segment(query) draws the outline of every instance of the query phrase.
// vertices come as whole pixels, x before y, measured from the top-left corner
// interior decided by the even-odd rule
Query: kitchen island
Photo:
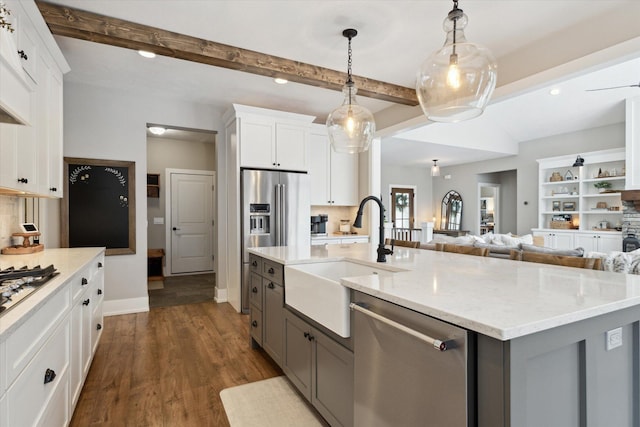
[[[385,264],[376,263],[375,245],[366,244],[332,245],[308,248],[280,247],[252,249],[252,253],[285,266],[349,260],[396,272],[345,278],[340,283],[352,290],[352,298],[357,298],[359,293],[468,331],[468,374],[467,394],[468,425],[491,426],[596,426],[603,425],[632,426],[640,424],[640,276],[415,249],[397,248]],[[288,279],[285,273],[285,295]],[[352,338],[358,342],[357,331]],[[358,372],[358,354],[355,363]]]

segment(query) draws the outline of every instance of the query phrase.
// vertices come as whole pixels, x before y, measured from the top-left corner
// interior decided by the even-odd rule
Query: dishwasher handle
[[[386,324],[402,331],[414,337],[427,343],[437,350],[442,351],[447,351],[447,345],[446,341],[439,340],[431,337],[401,324],[378,314],[364,307],[359,303],[350,303],[349,307],[353,310],[355,310],[365,315],[380,321]]]

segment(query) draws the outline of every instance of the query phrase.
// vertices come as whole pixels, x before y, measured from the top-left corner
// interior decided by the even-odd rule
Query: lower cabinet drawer
[[[7,373],[7,380],[6,385],[10,386],[14,380],[30,361],[46,339],[52,329],[69,310],[70,306],[70,301],[69,286],[57,293],[48,299],[46,303],[41,307],[22,325],[10,334],[5,343],[6,349]]]
[[[41,425],[49,427],[66,425],[69,418],[68,413],[69,409],[68,398],[69,394],[68,383],[70,335],[68,316],[60,325],[9,389],[7,393],[8,426],[30,426]],[[53,419],[46,419],[47,415]]]
[[[263,345],[263,336],[262,315],[262,311],[253,306],[252,305],[250,316],[250,333],[252,338],[261,346]]]

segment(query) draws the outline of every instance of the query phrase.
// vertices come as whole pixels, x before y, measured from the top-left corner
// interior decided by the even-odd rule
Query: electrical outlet
[[[606,350],[609,351],[623,345],[622,338],[622,328],[621,327],[605,332],[606,338]]]

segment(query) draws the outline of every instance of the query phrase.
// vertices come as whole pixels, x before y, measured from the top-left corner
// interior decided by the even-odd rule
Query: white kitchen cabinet
[[[104,278],[103,274],[104,256],[102,254],[76,275],[70,282],[72,295],[70,357],[70,390],[71,394],[70,407],[72,413],[76,405],[95,352],[102,329],[102,311]]]
[[[17,27],[17,52],[23,69],[36,84],[38,82],[37,69],[39,44],[34,26],[28,16],[23,12],[19,12]]]
[[[17,0],[8,0],[4,2],[12,14],[4,17],[14,30],[10,32],[6,29],[0,29],[0,123],[13,123],[30,124],[32,119],[31,114],[31,99],[30,94],[33,90],[32,84],[29,80],[23,68],[21,59],[18,53],[18,35],[20,31],[20,15],[22,11],[22,6]]]
[[[534,230],[533,233],[534,236],[542,236],[544,239],[544,246],[549,248],[558,249],[572,249],[576,247],[574,241],[574,233],[569,231],[562,231],[550,230],[538,231]]]
[[[357,154],[336,153],[331,147],[325,125],[313,125],[311,131],[309,153],[309,171],[311,186],[311,205],[326,206],[354,206],[358,204],[358,158]]]
[[[307,171],[308,163],[309,126],[314,117],[234,104],[238,127],[238,144],[240,155],[240,167],[249,167],[301,171]]]
[[[23,107],[23,115],[28,116],[28,126],[0,123],[0,193],[20,193],[62,198],[62,76],[69,68],[33,1],[8,1],[7,5],[15,17],[17,37],[16,49],[23,51],[22,59],[17,58],[20,71],[29,73],[24,78],[28,87],[27,93],[22,95],[21,99],[28,98]],[[11,88],[7,89],[9,74],[0,68],[0,92],[11,92],[16,86],[15,82],[10,82]],[[4,107],[4,93],[0,98],[0,103]],[[0,54],[0,63],[4,62]]]
[[[6,394],[2,393],[0,393],[0,425],[4,426],[9,424],[8,423],[7,415],[6,398]]]
[[[11,386],[7,392],[8,426],[67,426],[70,420],[68,384],[70,328],[69,317],[67,315],[32,359],[27,367]]]
[[[312,237],[311,241],[311,245],[337,244],[367,243],[369,242],[369,237],[361,235],[346,235],[341,237],[336,236],[328,237]]]
[[[37,159],[38,169],[38,183],[37,194],[59,198],[63,196],[62,174],[63,152],[63,96],[62,75],[55,67],[51,66],[51,61],[44,54],[40,59],[38,68],[39,84],[37,89],[38,97],[36,121],[45,125],[37,127],[38,143]]]
[[[585,251],[585,253],[591,251],[601,252],[622,251],[622,237],[620,234],[606,233],[575,233],[575,243],[576,247],[582,247]]]

